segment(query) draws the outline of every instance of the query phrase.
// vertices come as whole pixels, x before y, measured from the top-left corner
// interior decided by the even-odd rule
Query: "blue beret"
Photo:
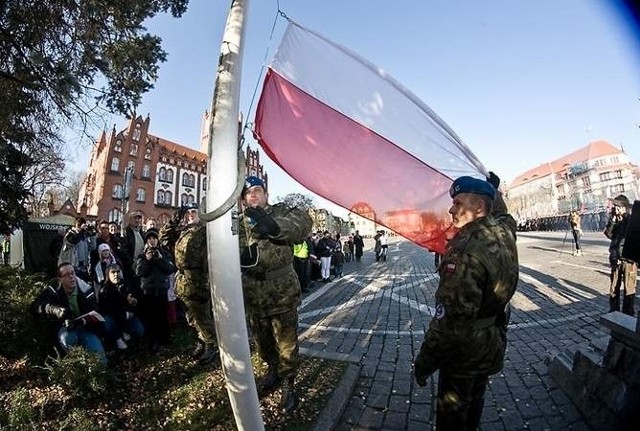
[[[450,195],[452,198],[461,193],[471,193],[489,196],[494,200],[496,191],[494,187],[488,181],[467,176],[463,176],[456,179],[452,184],[449,191]]]
[[[264,182],[259,178],[255,176],[248,176],[245,181],[245,184],[242,191],[242,195],[244,195],[248,189],[255,186],[259,186],[263,188],[263,190],[265,189]]]

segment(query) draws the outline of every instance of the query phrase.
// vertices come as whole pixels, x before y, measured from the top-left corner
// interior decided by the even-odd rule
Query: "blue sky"
[[[562,156],[596,140],[603,139],[623,148],[635,163],[640,163],[640,41],[615,2],[592,0],[540,0],[536,1],[486,0],[479,2],[467,0],[279,0],[280,8],[292,19],[351,49],[384,69],[417,95],[445,120],[487,167],[507,181],[539,164]],[[151,133],[193,148],[198,148],[202,113],[210,107],[221,39],[230,1],[191,0],[188,12],[181,20],[161,16],[148,23],[148,29],[162,38],[169,60],[161,66],[160,77],[153,90],[145,96],[139,114],[151,114]],[[286,21],[279,17],[271,41],[270,34],[277,8],[277,0],[251,0],[243,61],[241,109],[247,115],[254,90],[262,83],[261,73],[267,51],[269,61],[286,26]],[[308,193],[270,161],[264,161],[270,175],[271,198],[293,192]],[[75,159],[74,170],[86,170],[88,155],[85,149],[69,151]],[[119,130],[127,123],[121,117],[111,120]],[[253,119],[257,95],[248,118]],[[317,199],[315,203],[324,206],[325,201]]]

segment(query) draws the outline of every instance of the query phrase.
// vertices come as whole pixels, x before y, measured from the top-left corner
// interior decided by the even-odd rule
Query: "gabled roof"
[[[556,160],[542,164],[537,167],[527,171],[515,178],[508,186],[513,187],[556,173],[561,173],[571,166],[579,163],[583,163],[600,157],[623,153],[620,149],[605,141],[601,140],[590,143],[590,144]]]
[[[156,140],[157,143],[168,151],[190,159],[195,160],[201,163],[206,163],[206,155],[198,151],[175,143],[166,139],[151,135],[148,135],[151,140]]]

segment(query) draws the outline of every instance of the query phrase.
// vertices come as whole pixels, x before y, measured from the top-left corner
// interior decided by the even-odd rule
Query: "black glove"
[[[417,382],[419,386],[425,386],[430,375],[434,373],[437,369],[433,364],[429,364],[428,358],[424,358],[421,351],[416,358],[414,364],[414,375]]]
[[[241,253],[241,266],[246,267],[250,267],[256,265],[258,260],[258,252],[257,243],[255,243],[249,247],[244,247]]]
[[[76,326],[75,322],[71,319],[66,319],[65,318],[64,325],[67,329],[71,330],[76,328]]]
[[[266,213],[264,209],[260,207],[249,207],[244,210],[245,216],[250,218],[257,224],[251,229],[255,232],[260,234],[264,236],[276,236],[280,233],[281,229],[272,217]]]
[[[497,190],[498,190],[500,183],[500,179],[494,172],[490,171],[489,172],[489,176],[485,179]]]

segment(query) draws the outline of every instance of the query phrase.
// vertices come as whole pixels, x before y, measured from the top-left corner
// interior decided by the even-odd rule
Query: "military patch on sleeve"
[[[456,264],[454,263],[447,263],[445,267],[445,272],[448,273],[454,273],[456,270]]]
[[[446,314],[444,305],[441,303],[436,303],[435,312],[436,310],[435,317],[435,318],[439,320],[443,318],[445,315]]]

